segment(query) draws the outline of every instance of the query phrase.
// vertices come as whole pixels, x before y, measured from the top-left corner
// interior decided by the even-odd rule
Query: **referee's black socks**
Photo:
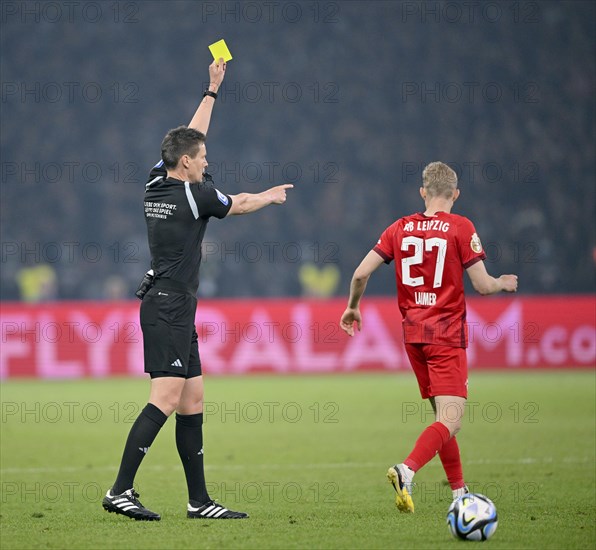
[[[112,488],[112,495],[118,495],[133,487],[134,478],[139,467],[149,448],[160,430],[168,418],[159,408],[152,404],[148,403],[137,418],[129,433],[124,450],[120,467],[116,481]]]
[[[203,436],[202,432],[203,418],[203,413],[188,415],[181,415],[176,412],[176,444],[184,469],[188,488],[189,498],[189,503],[193,506],[201,506],[210,500],[206,487],[204,472],[203,457]]]

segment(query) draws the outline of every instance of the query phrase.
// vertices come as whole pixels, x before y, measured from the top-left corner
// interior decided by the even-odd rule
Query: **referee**
[[[289,184],[277,186],[258,194],[225,195],[213,187],[210,176],[204,173],[207,167],[205,139],[218,90],[224,78],[226,65],[221,57],[209,66],[210,84],[188,127],[181,126],[168,132],[161,145],[162,160],[152,169],[146,188],[144,203],[154,278],[152,287],[143,297],[140,314],[143,335],[145,371],[152,377],[149,401],[132,426],[126,442],[116,481],[103,500],[103,509],[138,520],[161,520],[160,515],[145,508],[138,499],[133,483],[138,468],[158,433],[170,415],[176,411],[176,445],[184,468],[189,496],[187,518],[236,519],[249,517],[246,513],[232,511],[213,501],[208,494],[204,475],[202,426],[204,386],[198,348],[198,339],[194,323],[201,256],[201,245],[209,219],[251,213],[272,204],[283,204],[286,200],[286,189],[293,187]]]

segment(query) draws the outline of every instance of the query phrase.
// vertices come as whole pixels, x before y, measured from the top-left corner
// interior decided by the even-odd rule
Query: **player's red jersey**
[[[418,213],[400,219],[385,230],[374,249],[387,263],[395,260],[399,307],[403,317],[404,343],[425,343],[467,348],[467,333],[463,278],[463,270],[486,257],[479,238],[471,221],[463,216],[441,212],[431,216]]]

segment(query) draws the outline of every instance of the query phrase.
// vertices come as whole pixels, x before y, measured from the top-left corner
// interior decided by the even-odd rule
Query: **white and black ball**
[[[464,540],[483,541],[489,539],[495,532],[498,524],[497,511],[493,502],[484,495],[470,493],[462,496],[455,500],[449,508],[447,515],[447,523],[451,532],[454,537]]]

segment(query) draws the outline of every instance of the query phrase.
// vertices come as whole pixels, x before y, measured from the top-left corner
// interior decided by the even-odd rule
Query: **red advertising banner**
[[[379,370],[402,370],[410,368],[402,343],[401,318],[395,298],[365,298],[362,304],[363,330],[351,339],[337,325],[345,306],[344,298],[325,301],[288,299],[278,300],[201,300],[195,317],[204,373],[218,375],[262,372],[283,373],[322,373]],[[54,378],[103,377],[115,375],[141,375],[143,371],[142,335],[138,320],[140,302],[60,302],[40,305],[5,303],[0,304],[1,343],[0,374],[2,378],[25,377]],[[594,367],[596,358],[596,295],[581,296],[472,298],[468,300],[469,349],[468,356],[470,369],[503,368],[561,368]]]

